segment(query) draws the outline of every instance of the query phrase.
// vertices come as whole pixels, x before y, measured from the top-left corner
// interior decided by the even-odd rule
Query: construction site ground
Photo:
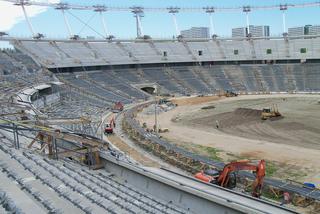
[[[154,167],[158,168],[162,167],[182,173],[184,173],[182,170],[175,167],[165,162],[165,161],[140,147],[123,132],[122,125],[123,114],[121,112],[117,117],[116,114],[109,114],[105,116],[106,121],[110,120],[113,117],[115,117],[116,126],[114,129],[114,134],[110,135],[104,135],[104,140],[106,140],[110,142],[117,148],[134,161],[144,166],[150,167]]]
[[[320,95],[278,94],[276,95],[246,95],[229,98],[213,96],[211,97],[199,97],[179,98],[172,101],[179,105],[170,111],[164,112],[160,112],[158,118],[158,126],[163,129],[168,128],[169,132],[159,134],[170,142],[197,153],[227,162],[232,160],[243,159],[263,159],[267,160],[267,170],[268,176],[283,179],[290,179],[301,182],[310,182],[315,183],[319,188],[320,184]],[[276,120],[260,120],[260,111],[264,108],[271,107],[274,103],[278,108],[283,117]],[[141,123],[145,122],[150,129],[154,124],[154,115],[146,114],[146,110],[138,114],[138,119]],[[217,123],[218,120],[219,128],[216,127]]]

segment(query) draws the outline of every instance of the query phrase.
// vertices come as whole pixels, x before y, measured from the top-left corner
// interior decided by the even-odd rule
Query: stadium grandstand
[[[310,2],[264,6],[259,4],[250,6],[202,7],[116,7],[100,5],[86,6],[78,4],[43,1],[7,0],[0,3],[10,4],[21,11],[32,37],[25,38],[12,35],[6,32],[0,32],[0,42],[7,44],[0,52],[0,213],[229,213],[320,213],[320,169],[317,165],[320,160],[319,132],[320,76],[320,35],[289,36],[286,31],[286,14],[288,10],[319,7],[320,3]],[[230,38],[217,36],[213,23],[213,14],[221,12],[239,12],[245,15],[247,29],[251,11],[278,10],[282,13],[282,36],[254,37],[248,31],[245,37]],[[49,8],[62,15],[68,34],[67,39],[45,37],[43,33],[36,33],[28,13],[29,7]],[[197,12],[209,15],[211,38],[184,38],[180,35],[176,14]],[[103,14],[108,11],[133,13],[136,23],[136,39],[118,39],[108,33]],[[84,38],[74,34],[68,18],[79,10],[100,14],[104,34],[98,33],[102,38]],[[168,13],[173,19],[175,37],[168,39],[157,39],[143,33],[142,18],[148,12]],[[256,163],[257,159],[267,162],[260,179],[259,168],[241,164],[248,160]],[[221,178],[225,169],[235,163],[242,163],[226,174],[227,186],[212,180]],[[195,173],[205,173],[208,169],[218,174],[209,175],[210,183],[196,178]],[[93,29],[88,22],[81,21],[84,27]],[[234,186],[229,186],[234,178]]]

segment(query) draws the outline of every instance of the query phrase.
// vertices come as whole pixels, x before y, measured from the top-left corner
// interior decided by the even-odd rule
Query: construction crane
[[[264,179],[265,175],[265,166],[266,164],[264,160],[260,160],[256,165],[252,161],[246,160],[241,160],[239,161],[231,162],[225,165],[222,171],[220,171],[213,169],[205,170],[197,173],[193,176],[198,179],[205,182],[215,184],[223,187],[233,189],[236,185],[236,176],[235,172],[240,171],[252,171],[255,175],[255,179],[252,185],[252,196],[256,197],[260,197]]]

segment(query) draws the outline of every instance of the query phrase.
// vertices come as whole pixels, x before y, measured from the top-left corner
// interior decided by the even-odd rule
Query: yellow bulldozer
[[[270,119],[273,118],[280,117],[282,116],[278,109],[279,108],[275,105],[274,105],[270,108],[263,108],[263,109],[261,113],[261,119],[264,120]]]
[[[219,97],[223,96],[228,97],[235,97],[239,95],[235,92],[227,90],[226,91],[222,90],[220,90],[218,95]]]

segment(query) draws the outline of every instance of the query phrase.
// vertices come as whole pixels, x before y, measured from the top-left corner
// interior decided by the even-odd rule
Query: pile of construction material
[[[157,112],[157,114],[164,112],[170,111],[170,110],[174,109],[177,105],[173,103],[169,100],[165,99],[161,99],[157,101],[156,104],[154,103],[143,109],[142,113],[148,115],[156,114],[154,113]]]

